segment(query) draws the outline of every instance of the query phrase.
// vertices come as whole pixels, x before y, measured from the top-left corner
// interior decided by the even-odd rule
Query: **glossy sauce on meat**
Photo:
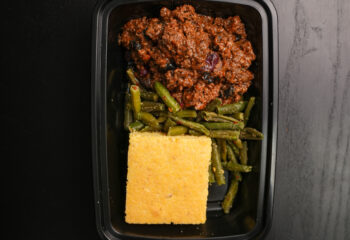
[[[251,43],[246,38],[245,28],[239,16],[229,17],[225,19],[219,17],[215,18],[198,14],[191,5],[183,5],[172,11],[164,7],[160,10],[160,18],[140,18],[131,20],[123,26],[123,30],[119,38],[119,43],[126,48],[135,68],[135,74],[146,88],[152,88],[154,81],[160,81],[165,85],[182,107],[193,107],[198,110],[203,109],[209,102],[218,97],[222,99],[224,103],[231,103],[239,100],[248,89],[254,76],[248,69],[255,57]]]

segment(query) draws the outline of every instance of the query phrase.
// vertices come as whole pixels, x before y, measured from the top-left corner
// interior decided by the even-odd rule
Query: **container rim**
[[[155,0],[113,0],[111,1],[102,1],[98,3],[93,14],[92,35],[92,98],[91,102],[92,132],[92,149],[94,192],[95,202],[96,225],[99,235],[104,239],[115,239],[113,232],[120,236],[123,235],[112,228],[109,218],[109,214],[104,211],[109,207],[108,199],[104,199],[108,191],[102,186],[108,182],[103,180],[103,176],[107,173],[103,166],[102,162],[106,155],[102,153],[106,151],[105,133],[106,119],[102,116],[107,111],[100,106],[106,108],[105,99],[101,98],[105,96],[106,63],[107,59],[106,37],[103,34],[108,26],[108,18],[113,9],[122,5],[136,3],[152,2]],[[249,6],[257,10],[262,17],[262,21],[268,19],[264,26],[268,29],[262,29],[264,41],[268,44],[268,54],[271,59],[269,66],[269,72],[262,75],[268,74],[269,82],[272,78],[272,86],[269,90],[268,117],[272,119],[272,124],[268,128],[268,132],[270,140],[266,147],[269,152],[269,170],[266,165],[261,167],[261,171],[259,184],[258,211],[257,219],[263,221],[258,221],[253,229],[247,233],[230,236],[213,237],[213,239],[249,239],[255,237],[262,237],[267,234],[271,226],[274,195],[276,150],[277,146],[277,126],[278,96],[278,43],[277,14],[275,8],[270,0],[206,0],[206,2],[218,2],[239,4]],[[139,239],[175,239],[173,238],[161,237],[147,238],[139,236],[127,236],[128,238]],[[190,237],[184,237],[180,239],[195,239]],[[210,239],[208,238],[196,238],[199,239]],[[264,213],[265,212],[264,216],[260,215]]]

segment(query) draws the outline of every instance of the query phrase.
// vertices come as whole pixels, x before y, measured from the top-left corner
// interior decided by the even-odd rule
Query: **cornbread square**
[[[137,224],[198,224],[205,223],[206,219],[206,207],[208,192],[208,171],[211,155],[211,139],[204,136],[169,136],[159,133],[140,133],[136,132],[130,134],[129,144],[128,159],[127,189],[126,196],[126,222]]]

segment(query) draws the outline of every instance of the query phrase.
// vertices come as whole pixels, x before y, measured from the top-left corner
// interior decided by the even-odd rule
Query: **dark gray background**
[[[15,239],[99,239],[95,229],[91,163],[90,118],[91,19],[96,0],[46,0],[30,1],[1,1],[1,51],[0,92],[2,132],[1,156],[2,166],[3,197],[7,228],[1,235]],[[279,17],[279,119],[275,201],[273,225],[267,239],[279,240],[284,239],[350,239],[350,54],[350,0],[273,0]]]

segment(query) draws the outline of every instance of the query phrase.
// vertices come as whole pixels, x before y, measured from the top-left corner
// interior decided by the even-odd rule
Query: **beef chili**
[[[163,7],[160,11],[160,18],[148,18],[144,17],[131,20],[124,25],[118,41],[127,51],[129,64],[133,66],[135,74],[144,87],[152,89],[155,82],[161,82],[184,109],[191,107],[197,110],[203,110],[207,104],[216,98],[220,98],[223,104],[237,102],[248,89],[254,76],[248,69],[256,57],[251,44],[247,39],[244,25],[239,16],[225,18],[205,16],[197,13],[191,5],[182,5],[173,10]]]

